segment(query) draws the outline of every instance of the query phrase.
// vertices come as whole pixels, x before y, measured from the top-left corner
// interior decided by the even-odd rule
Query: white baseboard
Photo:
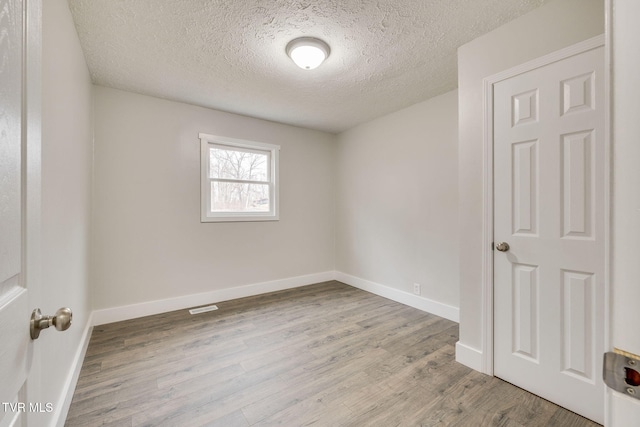
[[[64,383],[60,397],[61,403],[58,405],[54,405],[56,412],[53,418],[52,426],[63,427],[65,423],[84,360],[90,339],[93,327],[93,313],[91,313],[86,324],[72,364],[71,369]]]
[[[349,285],[375,294],[435,315],[442,317],[455,322],[459,322],[459,308],[445,304],[384,285],[366,280],[337,271],[336,270],[334,279]]]
[[[334,271],[329,271],[265,282],[195,294],[117,307],[95,310],[93,314],[94,325],[100,325],[110,323],[192,307],[199,306],[256,295],[334,280]]]
[[[483,355],[481,351],[474,348],[468,346],[459,341],[456,344],[456,361],[479,372],[483,372]]]

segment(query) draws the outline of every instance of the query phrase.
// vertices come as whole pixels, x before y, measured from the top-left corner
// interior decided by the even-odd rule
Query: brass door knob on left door
[[[31,339],[35,340],[39,337],[40,331],[54,325],[56,330],[61,331],[67,330],[71,326],[73,314],[71,308],[64,307],[57,310],[54,316],[43,316],[39,308],[33,310],[30,323],[30,333]]]

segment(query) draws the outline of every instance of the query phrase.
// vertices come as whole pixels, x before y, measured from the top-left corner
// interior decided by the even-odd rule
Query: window
[[[201,222],[278,220],[278,158],[280,146],[275,145],[235,139],[204,134],[200,134],[201,146]]]

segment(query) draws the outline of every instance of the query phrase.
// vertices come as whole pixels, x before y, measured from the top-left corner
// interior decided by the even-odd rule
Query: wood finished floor
[[[255,425],[382,426],[598,426],[586,419],[498,379],[480,374],[454,361],[454,345],[458,338],[458,324],[333,281],[306,287],[220,303],[217,311],[196,315],[184,310],[95,327],[66,422],[66,426],[251,426]]]

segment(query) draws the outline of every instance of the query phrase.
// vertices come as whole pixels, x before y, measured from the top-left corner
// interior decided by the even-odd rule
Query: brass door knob
[[[37,308],[32,312],[30,324],[30,335],[33,340],[38,338],[41,330],[48,328],[53,325],[57,331],[62,331],[66,330],[71,326],[72,320],[72,309],[64,307],[57,310],[54,316],[43,316],[39,308]]]
[[[498,251],[505,252],[509,250],[510,248],[509,244],[505,242],[500,242],[496,244],[496,248]]]

